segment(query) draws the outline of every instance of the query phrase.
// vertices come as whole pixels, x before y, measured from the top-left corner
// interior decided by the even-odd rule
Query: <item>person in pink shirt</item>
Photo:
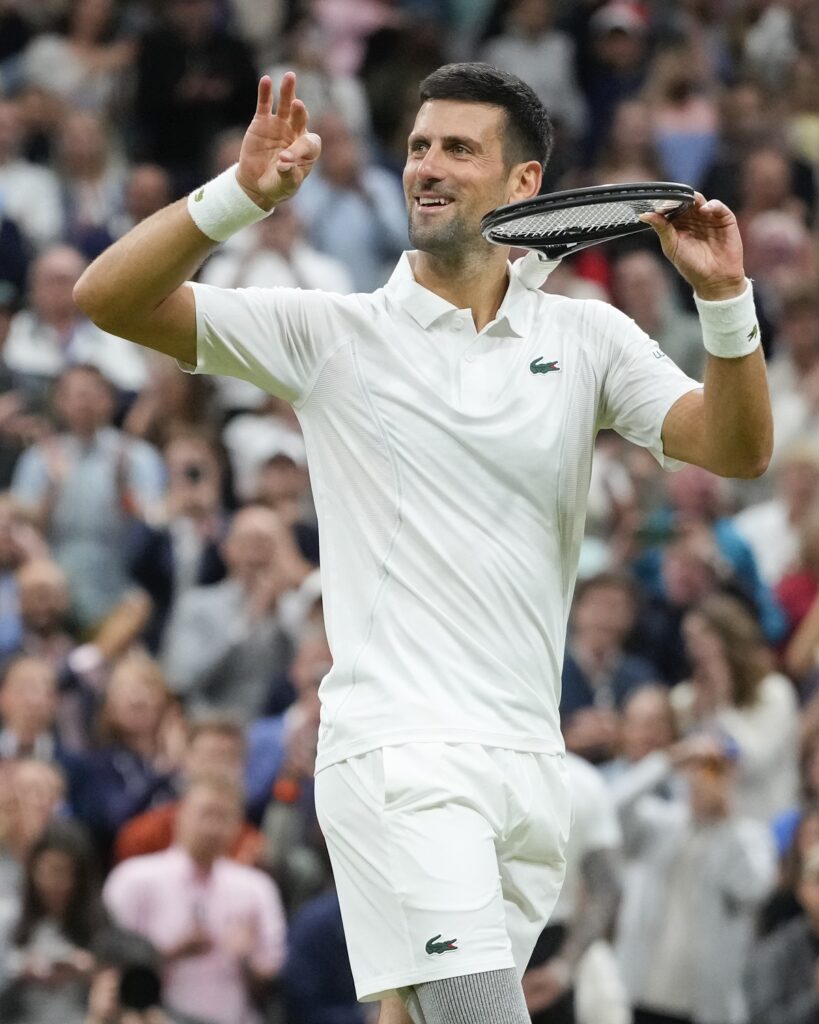
[[[242,795],[234,783],[217,776],[195,779],[183,799],[177,816],[175,845],[163,852],[129,859],[113,870],[104,889],[104,902],[119,925],[147,937],[164,956],[163,1002],[171,1009],[213,1024],[257,1024],[268,989],[285,957],[285,919],[278,891],[269,877],[261,871],[233,862],[226,855],[242,815]]]

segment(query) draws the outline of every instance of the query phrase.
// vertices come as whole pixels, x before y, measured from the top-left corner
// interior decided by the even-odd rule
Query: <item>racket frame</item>
[[[538,241],[526,236],[492,237],[493,229],[523,217],[540,215],[555,211],[619,201],[627,203],[631,200],[677,200],[681,206],[664,214],[670,220],[687,210],[694,203],[695,193],[693,187],[680,183],[652,181],[588,187],[561,191],[538,196],[499,207],[484,216],[480,228],[482,235],[493,244],[537,250],[552,258],[557,259],[576,251],[607,241],[650,230],[650,225],[639,221],[621,226],[614,230],[600,229],[576,241],[568,240]]]

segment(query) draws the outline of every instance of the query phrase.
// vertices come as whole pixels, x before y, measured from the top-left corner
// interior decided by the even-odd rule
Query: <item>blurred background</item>
[[[245,382],[184,376],[170,360],[100,332],[72,305],[71,289],[88,261],[145,217],[235,162],[261,74],[293,69],[325,151],[297,199],[223,245],[201,269],[200,280],[227,287],[275,284],[347,292],[379,288],[408,242],[400,176],[420,79],[446,61],[484,59],[530,82],[553,116],[557,140],[543,190],[644,179],[683,181],[731,205],[740,222],[768,361],[777,443],[764,479],[731,483],[692,467],[664,475],[650,455],[605,432],[599,438],[563,680],[562,721],[575,791],[576,817],[567,887],[523,982],[535,1024],[814,1024],[819,1017],[819,293],[817,246],[819,143],[819,4],[812,0],[145,0],[0,0],[0,1022],[17,1024],[363,1024],[374,1016],[355,1002],[340,917],[312,800],[319,684],[331,661],[323,626],[317,536],[303,442],[292,410]],[[702,374],[703,351],[692,299],[649,235],[585,251],[553,272],[544,289],[611,302],[636,320],[689,375]]]

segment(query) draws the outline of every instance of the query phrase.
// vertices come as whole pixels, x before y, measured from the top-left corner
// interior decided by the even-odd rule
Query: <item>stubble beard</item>
[[[410,211],[408,230],[410,242],[414,248],[444,262],[455,265],[461,264],[480,247],[483,239],[476,227],[467,223],[460,214],[453,217],[445,224],[420,224]]]

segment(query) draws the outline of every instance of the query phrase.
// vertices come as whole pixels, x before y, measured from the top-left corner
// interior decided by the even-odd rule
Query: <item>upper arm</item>
[[[131,341],[167,355],[184,363],[195,364],[197,357],[197,328],[195,300],[192,287],[187,282],[177,288],[150,313],[132,326],[126,325],[127,332],[120,335]],[[110,333],[121,333],[121,329]]]
[[[674,402],[665,417],[662,427],[662,440],[663,450],[667,457],[671,459],[707,468],[704,396],[703,390],[695,390],[683,395]]]

